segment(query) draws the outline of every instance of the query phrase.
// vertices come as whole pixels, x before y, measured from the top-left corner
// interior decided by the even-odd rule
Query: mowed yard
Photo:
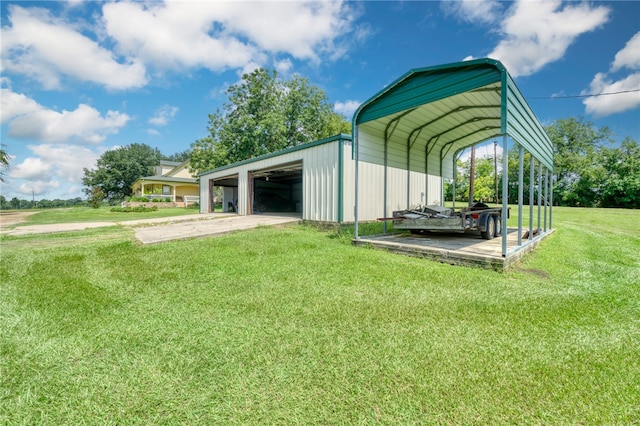
[[[0,238],[0,424],[323,424],[632,424],[640,422],[640,211],[555,208],[555,233],[513,270],[505,273],[447,265],[350,245],[350,230],[326,231],[300,225],[278,228],[264,228],[222,236],[144,246],[136,244],[131,228],[114,227],[74,233]]]

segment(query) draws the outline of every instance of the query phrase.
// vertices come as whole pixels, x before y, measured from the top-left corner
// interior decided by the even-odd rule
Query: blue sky
[[[297,72],[325,90],[335,109],[350,119],[357,106],[411,69],[489,56],[503,61],[541,122],[546,125],[557,119],[581,116],[599,126],[611,127],[619,141],[628,136],[640,141],[640,1],[515,1],[289,2],[207,2],[203,1],[103,2],[1,1],[1,140],[12,162],[0,191],[6,198],[67,199],[82,195],[83,168],[94,168],[96,159],[107,150],[133,143],[144,143],[170,154],[188,149],[193,141],[206,135],[207,116],[226,100],[225,89],[240,80],[242,74],[260,66],[276,69],[284,79]],[[627,93],[588,97],[584,95],[614,92]]]

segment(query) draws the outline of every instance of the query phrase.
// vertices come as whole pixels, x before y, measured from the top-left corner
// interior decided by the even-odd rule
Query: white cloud
[[[16,117],[27,114],[37,112],[43,108],[34,100],[29,98],[23,94],[16,93],[8,89],[1,89],[0,110],[0,123],[4,123]]]
[[[617,71],[623,68],[636,69],[640,69],[640,32],[638,32],[626,43],[625,47],[616,54],[614,61],[611,67],[611,71]]]
[[[291,69],[292,69],[293,65],[292,61],[289,58],[275,62],[275,68],[278,73],[284,74],[288,74]]]
[[[582,95],[591,94],[616,93],[611,95],[591,96],[583,100],[587,113],[598,117],[602,117],[640,107],[640,92],[636,91],[640,88],[640,72],[634,72],[625,76],[612,78],[611,74],[621,74],[623,70],[640,70],[640,31],[629,40],[621,50],[617,52],[608,73],[601,72],[596,74],[591,82],[588,90],[583,90]]]
[[[359,107],[362,102],[354,100],[348,100],[343,102],[339,101],[334,104],[334,109],[335,111],[344,115],[348,118],[351,118],[358,107]]]
[[[99,155],[91,149],[74,145],[57,145],[44,144],[40,145],[29,145],[28,148],[34,155],[27,158],[22,162],[11,167],[7,177],[13,181],[18,180],[10,185],[18,192],[25,195],[45,195],[59,188],[67,188],[64,193],[54,196],[78,196],[80,192],[78,185],[84,175],[83,168],[94,168]],[[73,184],[72,189],[68,188],[69,184]]]
[[[124,63],[118,62],[110,51],[102,47],[62,20],[52,17],[48,11],[38,8],[27,8],[13,5],[8,7],[11,26],[3,26],[1,48],[3,70],[29,76],[40,82],[46,89],[56,89],[61,87],[60,75],[100,84],[112,89],[126,89],[140,87],[146,84],[145,67],[137,60],[128,60]]]
[[[502,61],[513,76],[520,76],[533,74],[548,64],[562,58],[568,48],[580,35],[594,30],[607,22],[610,12],[609,8],[602,6],[592,6],[587,3],[570,3],[562,7],[561,0],[539,1],[518,0],[510,9],[500,31],[505,37],[488,56]]]
[[[588,114],[592,114],[597,117],[601,117],[610,115],[639,107],[640,105],[640,94],[637,90],[640,86],[640,71],[617,81],[612,81],[603,73],[597,73],[590,85],[589,94],[614,93],[634,90],[636,91],[625,93],[620,93],[613,95],[592,96],[584,99],[583,103]]]
[[[163,105],[156,111],[153,117],[149,119],[149,123],[156,126],[163,126],[167,125],[170,120],[176,115],[179,109],[177,107],[168,105]]]
[[[60,182],[56,181],[35,180],[33,181],[27,182],[20,184],[18,190],[21,194],[29,196],[35,195],[36,196],[41,196],[47,194],[49,191],[54,190],[60,187]]]
[[[443,8],[446,13],[455,15],[465,21],[473,23],[492,23],[499,19],[502,6],[500,1],[492,0],[486,0],[482,1],[476,0],[444,0],[442,3]]]
[[[341,0],[280,2],[188,2],[169,0],[163,2],[141,2],[133,1],[107,2],[102,6],[102,15],[94,21],[70,21],[64,17],[71,7],[63,8],[59,16],[44,8],[8,5],[7,25],[2,26],[1,43],[2,71],[31,77],[48,89],[62,89],[65,78],[96,83],[113,90],[122,90],[143,87],[148,83],[147,67],[161,75],[165,70],[178,71],[205,68],[215,71],[240,70],[262,66],[271,58],[279,56],[315,62],[337,59],[346,53],[345,44],[352,43],[361,30],[354,25],[359,7]],[[276,63],[282,67],[287,67],[287,60]]]
[[[49,174],[53,169],[53,164],[44,162],[42,159],[38,158],[28,157],[21,163],[11,167],[9,175],[12,178],[31,180],[34,179],[38,179]]]
[[[161,68],[205,67],[214,70],[245,67],[250,62],[261,64],[266,60],[265,54],[285,53],[299,59],[319,60],[323,55],[331,55],[337,48],[336,40],[350,31],[355,17],[349,5],[340,1],[304,2],[192,2],[188,4],[177,1],[168,1],[164,3],[119,2],[104,4],[103,15],[107,33],[117,43],[118,49],[122,54],[140,59]]]
[[[95,144],[102,142],[108,134],[114,134],[129,121],[130,117],[126,114],[115,111],[109,111],[103,116],[95,109],[85,104],[79,104],[76,110],[60,112],[46,108],[24,95],[2,88],[2,122],[8,122],[8,134],[16,138],[31,139],[43,142],[54,143],[61,143],[73,141]]]
[[[153,136],[157,136],[157,137],[161,136],[160,132],[158,130],[151,128],[149,129],[147,129],[147,133]]]
[[[29,149],[36,155],[45,162],[54,165],[55,178],[67,182],[76,183],[81,182],[84,175],[83,168],[93,169],[99,156],[93,149],[71,145],[56,145],[44,144],[40,145],[29,146]]]

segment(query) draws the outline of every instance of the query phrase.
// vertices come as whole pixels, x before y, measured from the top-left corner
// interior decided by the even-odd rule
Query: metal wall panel
[[[339,138],[320,144],[314,144],[306,149],[297,149],[292,152],[285,152],[280,155],[271,155],[266,158],[249,161],[204,173],[200,177],[200,197],[207,202],[201,204],[201,212],[206,212],[208,208],[209,196],[209,181],[234,174],[238,174],[238,214],[243,215],[251,214],[249,208],[250,202],[249,197],[250,193],[249,189],[250,181],[249,174],[253,171],[276,167],[280,165],[301,161],[303,166],[302,175],[303,194],[302,209],[302,219],[307,220],[334,222],[338,221],[338,183],[338,154]]]

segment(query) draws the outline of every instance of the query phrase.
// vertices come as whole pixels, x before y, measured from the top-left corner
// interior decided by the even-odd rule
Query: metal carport
[[[406,190],[408,209],[411,190],[410,185],[405,188],[388,188],[387,168],[399,168],[408,172],[417,171],[443,178],[453,178],[458,153],[468,147],[501,136],[503,153],[502,218],[502,255],[518,250],[551,230],[551,194],[549,190],[549,178],[553,168],[553,146],[539,121],[530,108],[503,64],[496,60],[486,58],[411,70],[358,107],[353,117],[355,172],[355,237],[358,241],[359,161],[384,165],[384,186],[378,193],[381,198],[380,215],[388,217],[387,193]],[[533,183],[536,167],[538,179],[538,226],[541,230],[536,237],[530,232],[527,241],[522,242],[523,160],[525,151],[530,153],[535,161],[531,161],[530,176]],[[517,144],[519,150],[518,207],[518,244],[514,249],[507,249],[508,175],[508,150],[510,141]],[[533,226],[534,191],[530,190],[530,227]],[[540,210],[544,198],[544,227],[540,223]],[[547,205],[549,205],[549,218],[547,227]]]

